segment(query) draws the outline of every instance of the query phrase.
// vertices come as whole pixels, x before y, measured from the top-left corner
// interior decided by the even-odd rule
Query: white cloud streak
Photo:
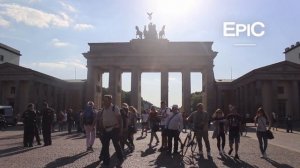
[[[13,19],[17,22],[20,22],[30,26],[34,26],[40,28],[48,28],[52,26],[57,27],[70,27],[71,23],[73,22],[71,18],[66,14],[65,13],[55,14],[44,12],[40,10],[28,7],[21,6],[16,4],[0,4],[0,14],[9,17]]]
[[[65,42],[62,41],[56,38],[54,38],[53,40],[52,38],[51,44],[56,47],[66,47],[70,45],[69,43]]]
[[[59,2],[63,7],[64,8],[69,11],[72,12],[77,12],[77,11],[73,6],[62,1],[59,1]]]
[[[10,26],[10,22],[6,20],[0,16],[0,27],[9,27]]]
[[[80,31],[85,30],[92,29],[95,27],[93,25],[87,24],[76,24],[74,27],[74,29]]]
[[[72,69],[76,68],[84,70],[87,69],[86,66],[77,60],[69,61],[65,60],[67,61],[50,62],[36,62],[31,64],[30,67],[41,68],[51,69],[56,70],[60,70],[60,71],[64,69],[66,70],[68,69]]]

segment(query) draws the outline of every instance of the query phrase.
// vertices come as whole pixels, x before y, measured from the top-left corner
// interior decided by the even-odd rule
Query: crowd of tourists
[[[141,125],[140,138],[145,138],[150,131],[150,140],[147,147],[151,148],[160,144],[159,152],[163,152],[167,155],[179,155],[179,144],[183,145],[180,137],[180,133],[187,129],[187,125],[190,124],[190,129],[194,132],[199,149],[198,154],[203,156],[202,138],[206,147],[207,157],[212,157],[208,131],[210,122],[213,122],[213,131],[212,138],[217,140],[217,147],[221,156],[225,154],[224,150],[227,131],[229,138],[229,150],[227,154],[230,155],[234,152],[234,159],[240,159],[238,154],[240,139],[240,131],[242,123],[242,118],[234,106],[229,105],[229,114],[225,116],[224,112],[219,108],[210,116],[204,111],[202,102],[197,104],[197,110],[189,114],[180,112],[178,105],[173,105],[170,109],[165,102],[162,100],[160,110],[153,106],[149,109],[143,110],[139,117],[136,108],[125,103],[122,104],[120,108],[112,103],[112,95],[105,95],[103,101],[103,109],[96,109],[92,101],[87,102],[85,109],[75,114],[71,108],[63,112],[56,114],[52,108],[48,107],[48,103],[44,102],[42,112],[36,112],[33,104],[29,104],[27,109],[22,116],[24,124],[24,147],[33,147],[34,136],[40,146],[40,140],[39,133],[42,132],[45,146],[52,144],[51,137],[51,132],[55,131],[53,129],[58,123],[58,130],[63,131],[67,125],[69,134],[74,126],[78,132],[84,132],[86,136],[86,151],[94,151],[93,146],[96,136],[100,139],[102,145],[99,157],[104,166],[109,166],[110,162],[110,156],[109,151],[110,141],[112,141],[120,166],[123,162],[126,154],[135,151],[134,136],[137,131],[137,122],[140,118]],[[266,133],[270,128],[271,123],[265,113],[261,106],[257,111],[254,120],[257,126],[257,136],[262,157],[267,157],[266,153],[268,142]],[[158,136],[157,131],[161,131],[161,137]],[[41,132],[39,126],[41,125]]]

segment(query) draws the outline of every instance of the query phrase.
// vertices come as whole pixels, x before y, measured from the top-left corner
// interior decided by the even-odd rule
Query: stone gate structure
[[[102,90],[102,73],[109,72],[109,90],[113,97],[113,103],[117,105],[121,105],[121,74],[124,72],[131,72],[131,105],[135,106],[140,112],[141,108],[141,72],[161,72],[161,100],[168,102],[168,72],[182,72],[182,109],[185,111],[190,112],[191,108],[191,72],[202,72],[203,102],[205,107],[208,112],[212,112],[216,106],[216,94],[215,81],[213,69],[214,66],[213,61],[217,54],[212,49],[213,42],[170,42],[165,39],[134,39],[129,42],[111,43],[89,43],[90,49],[89,51],[83,54],[87,61],[88,74],[87,77],[87,100],[94,100],[97,108],[101,108]]]

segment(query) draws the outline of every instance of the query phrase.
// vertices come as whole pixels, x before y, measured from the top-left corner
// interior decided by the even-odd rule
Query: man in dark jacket
[[[24,125],[24,135],[23,139],[24,147],[31,147],[33,146],[33,142],[34,136],[36,125],[36,114],[34,110],[34,106],[31,102],[27,107],[27,109],[23,114],[22,116]]]
[[[54,117],[54,110],[52,108],[48,107],[48,105],[45,101],[43,104],[43,108],[41,112],[42,112],[42,129],[44,142],[44,146],[47,146],[52,144],[51,135],[51,128]]]

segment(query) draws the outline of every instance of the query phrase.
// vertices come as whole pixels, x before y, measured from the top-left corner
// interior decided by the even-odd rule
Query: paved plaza
[[[206,167],[210,168],[219,167],[259,167],[266,168],[270,167],[283,168],[300,167],[300,132],[286,133],[281,129],[274,132],[275,139],[270,141],[267,152],[270,159],[261,159],[258,145],[253,126],[246,136],[241,137],[240,152],[240,160],[235,160],[231,157],[227,155],[221,157],[218,153],[215,139],[210,139],[212,151],[212,159],[208,159],[204,147],[204,159],[193,155],[189,152],[183,157],[179,155],[171,156],[158,152],[159,145],[152,149],[148,147],[150,136],[150,132],[145,139],[139,138],[140,132],[135,135],[135,139],[136,148],[134,152],[127,155],[122,167],[138,168],[145,167]],[[95,140],[94,152],[86,152],[85,142],[85,138],[83,134],[74,133],[70,134],[66,132],[56,132],[52,134],[53,140],[53,145],[45,147],[36,145],[31,148],[24,148],[22,144],[22,139],[23,135],[21,126],[7,128],[8,130],[0,132],[0,159],[1,167],[6,168],[24,168],[45,167],[49,168],[56,167],[102,167],[98,160],[99,153],[101,146],[99,139]],[[113,146],[111,143],[110,152],[112,156],[111,167],[115,166],[117,162]],[[186,133],[181,133],[182,140],[186,135]],[[225,151],[228,151],[228,145],[226,141]],[[211,138],[212,132],[209,133]],[[157,134],[160,136],[160,132]],[[226,140],[228,141],[228,136]]]

